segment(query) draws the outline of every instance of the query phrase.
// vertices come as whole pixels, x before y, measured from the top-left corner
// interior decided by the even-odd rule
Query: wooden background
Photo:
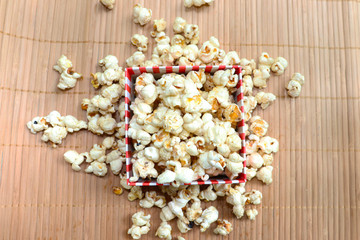
[[[119,197],[112,193],[112,186],[118,185],[118,178],[110,174],[104,178],[98,178],[93,175],[73,172],[68,164],[63,161],[62,154],[69,149],[86,151],[101,139],[85,131],[70,135],[59,148],[53,149],[41,141],[41,134],[31,135],[24,124],[35,116],[43,116],[56,109],[64,115],[71,114],[81,119],[86,119],[85,113],[80,109],[80,99],[96,94],[89,82],[89,73],[98,70],[97,61],[108,54],[115,54],[122,62],[136,50],[129,41],[133,33],[143,33],[149,36],[151,26],[141,27],[132,22],[131,13],[133,4],[139,2],[153,10],[153,19],[164,17],[171,24],[176,16],[183,16],[188,22],[198,24],[201,32],[201,43],[213,35],[218,37],[224,50],[236,50],[242,57],[257,58],[262,51],[268,51],[272,57],[282,56],[289,60],[288,70],[280,77],[272,77],[266,90],[278,95],[278,100],[264,112],[257,110],[270,124],[269,134],[279,139],[281,149],[275,157],[274,182],[269,186],[264,186],[255,180],[248,184],[248,188],[257,188],[263,192],[264,198],[256,221],[236,220],[231,213],[231,208],[222,201],[211,203],[219,209],[220,216],[230,220],[234,226],[234,230],[227,239],[357,239],[360,234],[360,103],[360,1],[354,0],[216,0],[212,6],[198,9],[185,9],[181,0],[163,1],[158,0],[132,1],[118,0],[114,11],[108,11],[95,0],[11,0],[0,0],[0,157],[0,239],[128,239],[126,232],[130,225],[130,215],[141,209],[137,203],[128,202],[125,195]],[[62,92],[56,88],[58,75],[52,68],[59,56],[64,53],[73,61],[76,70],[86,76],[71,91]],[[302,72],[307,79],[299,99],[287,98],[284,86],[294,71]],[[212,234],[213,226],[208,232],[200,235],[198,228],[182,236],[188,239],[223,239]],[[141,239],[153,239],[158,223],[158,209],[144,211],[152,213],[152,230]],[[175,225],[173,237],[179,235]],[[173,35],[169,24],[168,34]]]

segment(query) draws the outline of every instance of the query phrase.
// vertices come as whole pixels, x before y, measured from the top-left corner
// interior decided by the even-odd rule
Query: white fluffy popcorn
[[[85,170],[86,173],[92,173],[97,176],[102,177],[106,175],[107,173],[107,167],[105,163],[96,161],[94,161],[90,163],[90,164]]]
[[[156,37],[156,35],[160,32],[161,32],[165,31],[167,23],[164,18],[160,18],[162,19],[155,19],[154,22],[153,27],[153,31],[151,31],[151,35],[152,37]]]
[[[141,157],[143,158],[136,159],[132,158],[133,164],[133,168],[132,166],[133,171],[133,175],[130,179],[131,183],[132,182],[138,181],[139,177],[144,178],[156,178],[158,175],[158,173],[156,169],[154,168],[155,166],[153,162],[146,159],[147,158]]]
[[[250,127],[249,129],[251,133],[256,135],[257,136],[261,137],[266,135],[269,125],[266,121],[259,116],[255,116],[250,119]]]
[[[221,107],[225,108],[230,104],[229,99],[229,92],[227,88],[226,87],[218,86],[217,86],[210,91],[208,95],[207,100],[210,104],[212,106],[212,110],[215,111],[216,111]]]
[[[288,83],[287,87],[286,87],[288,95],[291,97],[297,97],[299,96],[303,85],[305,81],[305,79],[303,75],[299,73],[294,73],[291,78],[291,79]]]
[[[242,119],[242,113],[239,106],[237,104],[233,103],[229,105],[224,109],[223,116],[226,118],[224,119],[232,123],[241,121]]]
[[[267,87],[267,80],[270,76],[269,70],[267,68],[263,68],[261,69],[257,69],[253,70],[253,85],[258,88],[262,89]]]
[[[215,207],[211,206],[210,206],[203,211],[200,217],[195,220],[196,225],[200,225],[200,230],[201,232],[205,232],[210,226],[211,224],[217,220],[219,215],[218,211]]]
[[[247,168],[246,171],[246,175],[247,181],[249,181],[253,179],[256,175],[257,171],[257,169],[253,168]]]
[[[243,82],[243,92],[245,96],[247,96],[252,95],[253,91],[253,81],[251,75],[244,75],[242,80]]]
[[[271,70],[275,75],[279,75],[283,74],[287,67],[288,67],[288,63],[286,59],[282,57],[277,57],[274,62],[271,66]]]
[[[267,136],[261,138],[258,145],[261,150],[265,153],[268,154],[272,153],[276,153],[279,149],[279,145],[278,141],[274,138]]]
[[[217,220],[217,226],[214,230],[214,233],[220,235],[225,236],[227,235],[233,230],[232,225],[230,222],[224,219],[225,220]]]
[[[242,147],[242,141],[238,133],[234,133],[230,135],[229,135],[226,140],[226,143],[229,147],[232,152],[236,152],[240,150]]]
[[[130,191],[128,195],[128,199],[129,201],[133,201],[137,199],[143,199],[144,195],[142,191],[141,187],[137,186],[134,186],[130,188]]]
[[[138,98],[142,99],[145,103],[150,104],[151,104],[155,101],[158,96],[158,92],[155,85],[155,80],[152,74],[146,73],[142,74],[136,78],[135,89],[136,93],[138,94]]]
[[[240,63],[240,59],[237,53],[238,52],[232,51],[228,52],[224,57],[222,62],[220,63],[223,65],[236,65]]]
[[[206,64],[210,63],[215,60],[215,59],[218,55],[220,51],[219,46],[220,48],[220,45],[218,39],[212,36],[208,41],[204,42],[199,52],[199,58],[202,62]]]
[[[129,57],[126,61],[127,66],[132,67],[136,67],[143,66],[145,61],[145,55],[140,51],[136,51],[133,55]]]
[[[170,183],[174,181],[175,181],[176,175],[177,174],[173,171],[166,169],[165,171],[160,174],[159,175],[157,178],[157,183],[162,184],[166,183]]]
[[[268,53],[264,52],[263,52],[259,58],[259,68],[264,67],[268,68],[270,71],[270,68],[274,62],[274,59],[270,57]]]
[[[114,8],[115,0],[100,0],[101,4],[105,6],[107,9],[112,10]]]
[[[56,66],[55,64],[53,68],[61,74],[59,80],[57,87],[62,90],[66,90],[75,87],[77,80],[79,80],[82,76],[81,74],[77,73],[72,70],[72,62],[64,55],[62,55],[58,60]]]
[[[165,115],[163,125],[164,123],[164,130],[172,134],[176,135],[180,134],[183,129],[182,125],[183,125],[184,122],[182,117],[181,115],[181,111],[179,110],[175,110],[169,109],[166,113]]]
[[[80,165],[84,162],[85,158],[82,154],[80,154],[73,150],[70,150],[64,153],[64,160],[69,163],[72,164],[72,169],[75,171],[80,171],[81,169]]]
[[[169,206],[166,206],[161,209],[160,218],[161,220],[166,222],[169,221],[170,221],[176,217],[171,210]]]
[[[240,65],[242,68],[242,72],[244,76],[249,75],[251,75],[255,69],[256,67],[256,63],[254,59],[249,60],[245,58],[241,58],[243,59],[240,59]]]
[[[264,160],[264,166],[268,166],[272,165],[274,159],[273,158],[273,154],[263,154],[262,156]]]
[[[155,191],[149,191],[145,193],[145,198],[144,198],[139,201],[139,205],[143,208],[152,208],[154,206],[155,202],[155,201],[157,194]]]
[[[131,39],[131,43],[138,48],[138,50],[142,52],[146,52],[147,51],[148,39],[146,36],[139,34],[134,34]]]
[[[152,14],[152,10],[141,6],[140,4],[136,4],[133,8],[133,20],[135,23],[139,23],[142,26],[146,24],[151,21]]]
[[[262,199],[262,193],[260,191],[256,190],[251,190],[253,191],[247,192],[244,194],[247,199],[249,202],[250,203],[256,205],[260,204]]]
[[[124,82],[125,78],[125,74],[122,68],[118,66],[118,60],[115,56],[111,55],[107,55],[104,59],[99,60],[99,66],[102,67],[102,68],[104,72],[98,72],[94,74],[91,74],[92,78],[91,82],[94,88],[98,89],[101,85],[105,85],[109,86],[116,82],[120,82],[120,83]]]
[[[114,150],[107,154],[106,159],[106,163],[110,164],[110,168],[112,171],[114,175],[118,175],[120,172],[122,168],[123,164],[125,161],[126,160],[122,153],[118,150]]]
[[[240,205],[235,205],[233,206],[233,210],[232,210],[237,219],[241,219],[243,216],[245,211],[244,206],[239,204]]]
[[[184,0],[184,6],[188,8],[189,8],[193,6],[198,7],[200,7],[207,4],[209,5],[215,0]]]
[[[261,91],[256,94],[255,98],[258,104],[261,104],[262,109],[266,109],[272,102],[276,100],[276,96],[274,94],[270,93],[266,93]]]
[[[172,239],[171,235],[172,227],[166,222],[162,222],[156,232],[155,235],[162,239],[170,240]]]
[[[175,33],[182,33],[184,30],[184,28],[186,24],[186,20],[180,17],[176,17],[173,24],[173,29]]]
[[[48,142],[48,141],[52,142],[52,146],[55,148],[58,144],[61,144],[63,139],[67,136],[67,130],[65,127],[55,126],[54,127],[50,127],[44,131],[44,132],[41,138],[44,142]]]
[[[211,185],[204,190],[200,192],[199,197],[200,200],[211,201],[215,201],[217,199],[217,195],[216,194],[213,190],[213,186]]]
[[[79,120],[74,117],[70,115],[68,115],[63,117],[63,122],[68,132],[74,132],[78,131],[82,129],[86,129],[87,127],[87,125],[85,121],[83,121]]]
[[[267,185],[271,184],[273,180],[272,179],[272,175],[273,167],[271,166],[265,166],[267,167],[262,167],[261,169],[257,171],[256,175],[257,179],[261,181]]]
[[[186,233],[192,229],[193,228],[190,228],[188,223],[183,220],[179,218],[177,221],[177,226],[180,232],[182,233]]]
[[[249,167],[249,166],[253,168],[258,169],[263,166],[264,162],[263,158],[262,157],[259,153],[256,152],[248,155],[247,154],[247,159],[246,163],[248,167]]]
[[[150,228],[150,221],[151,215],[144,215],[144,213],[145,212],[141,211],[136,213],[132,216],[132,220],[133,224],[132,227],[128,230],[128,234],[130,234],[133,239],[139,239],[142,237],[140,236],[146,234],[149,232]]]
[[[258,214],[258,211],[255,209],[248,209],[247,211],[246,209],[246,214],[248,218],[248,219],[252,220],[256,220],[255,219]]]
[[[186,208],[186,216],[189,221],[194,221],[201,216],[202,213],[201,202],[197,197],[193,197],[191,201],[192,202],[191,206]]]
[[[226,170],[230,172],[231,174],[230,178],[233,178],[243,171],[243,166],[244,158],[241,157],[237,152],[233,152],[233,154],[232,152],[227,160],[226,158]]]
[[[225,70],[219,70],[214,73],[213,78],[213,83],[217,86],[230,87],[234,87],[237,85],[238,81],[238,76],[239,75],[235,74],[235,69],[229,69]],[[229,65],[228,63],[227,65]]]

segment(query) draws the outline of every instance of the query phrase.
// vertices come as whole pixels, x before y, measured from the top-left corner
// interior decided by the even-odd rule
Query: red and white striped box
[[[128,136],[129,124],[132,114],[130,110],[131,101],[135,99],[133,85],[136,81],[136,77],[143,73],[152,73],[157,80],[165,73],[173,73],[186,74],[190,71],[198,71],[205,68],[205,72],[213,73],[218,70],[235,69],[235,73],[239,75],[239,81],[235,95],[237,102],[240,108],[244,119],[243,91],[241,67],[237,65],[231,66],[220,65],[218,66],[171,66],[149,67],[134,67],[125,69],[125,76],[126,80],[125,87],[125,130],[126,152],[126,166],[127,184],[133,186],[147,186],[168,185],[170,184],[157,184],[156,179],[148,180],[140,179],[135,182],[130,182],[129,180],[133,173],[132,170],[132,164],[131,159],[133,147],[132,145],[132,141]],[[246,181],[246,174],[245,170],[246,162],[244,162],[244,171],[235,179],[230,179],[225,175],[220,175],[215,177],[211,177],[208,181],[198,180],[194,181],[186,185],[222,184],[232,184],[241,183]],[[240,151],[240,155],[246,159],[245,142],[244,120],[241,120],[238,124],[237,130],[242,141],[242,148]]]

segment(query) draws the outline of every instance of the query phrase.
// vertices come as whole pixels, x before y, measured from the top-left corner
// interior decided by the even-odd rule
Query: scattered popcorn
[[[151,36],[155,38],[159,32],[163,32],[165,31],[167,22],[166,22],[164,18],[160,18],[162,19],[158,19],[154,20],[153,29],[152,33],[151,31]]]
[[[251,220],[255,220],[256,216],[258,215],[258,211],[255,209],[248,209],[247,211],[246,209],[246,214],[249,219]]]
[[[103,4],[107,9],[112,10],[114,8],[115,0],[100,0],[101,4]]]
[[[258,145],[259,147],[264,153],[269,154],[273,152],[276,153],[279,149],[279,144],[277,140],[271,137],[267,136],[261,138],[259,143]]]
[[[126,160],[124,155],[118,150],[114,150],[107,154],[106,159],[106,163],[109,164],[110,164],[110,168],[112,171],[114,175],[118,175],[122,169],[123,164],[125,161]]]
[[[128,195],[128,199],[129,201],[133,201],[137,199],[141,199],[140,200],[144,197],[144,195],[142,191],[141,187],[137,186],[133,186],[130,190],[130,191]]]
[[[253,84],[254,86],[259,88],[262,89],[267,87],[267,80],[270,76],[269,70],[265,68],[261,69],[257,69],[253,70]]]
[[[162,239],[170,240],[172,239],[171,235],[172,227],[166,222],[162,222],[157,230],[155,235]]]
[[[268,166],[272,165],[273,161],[273,154],[263,154],[262,157],[264,161],[264,166]]]
[[[53,69],[57,71],[61,74],[59,80],[57,87],[62,90],[66,90],[75,87],[77,80],[82,78],[82,75],[73,71],[72,68],[72,62],[64,55],[62,55],[58,60],[56,65],[54,65]]]
[[[255,177],[256,175],[257,169],[253,168],[248,168],[247,167],[246,172],[247,181],[249,181]]]
[[[223,65],[236,65],[240,63],[240,59],[238,55],[235,51],[231,51],[227,53],[224,57],[223,61],[220,63]],[[237,84],[233,85],[236,86],[236,85]]]
[[[146,234],[149,232],[150,228],[150,221],[151,215],[144,215],[144,213],[145,212],[141,211],[136,213],[132,216],[132,220],[133,224],[132,227],[128,230],[128,234],[130,234],[133,239],[139,239],[142,237],[140,236]]]
[[[277,57],[279,58],[276,58],[274,63],[271,66],[271,71],[274,72],[275,75],[279,75],[283,74],[286,69],[288,65],[288,63],[286,59],[282,57]]]
[[[243,217],[245,210],[243,205],[234,205],[233,208],[233,212],[237,219],[241,219]]]
[[[151,21],[152,14],[152,10],[150,9],[145,8],[140,5],[141,4],[136,4],[133,9],[133,19],[135,23],[139,23],[142,26],[146,24]]]
[[[211,185],[205,190],[201,191],[199,195],[199,199],[201,200],[210,201],[215,201],[217,199],[217,195],[216,194],[213,190],[213,186]]]
[[[191,207],[187,207],[186,211],[186,215],[187,219],[191,222],[194,221],[201,216],[202,213],[201,202],[197,197],[193,197],[191,200],[192,204],[191,203]]]
[[[39,132],[46,130],[49,127],[47,122],[45,118],[43,117],[36,117],[27,123],[27,125],[28,129],[32,132],[30,133],[37,134],[35,133]]]
[[[185,222],[181,219],[179,218],[177,221],[177,226],[180,232],[182,233],[186,233],[192,229],[193,228],[189,227],[194,225],[191,225]]]
[[[261,181],[267,185],[271,184],[273,180],[272,179],[272,175],[273,167],[271,166],[266,166],[257,171],[256,175],[257,179]]]
[[[249,203],[256,205],[260,204],[262,199],[262,193],[259,191],[257,190],[253,190],[250,192],[245,193],[245,197],[248,199]]]
[[[224,219],[225,220],[217,220],[217,226],[214,230],[214,233],[220,235],[225,236],[227,235],[233,230],[232,225],[230,222]]]
[[[160,215],[160,219],[165,222],[170,221],[176,217],[173,213],[169,206],[164,206],[166,207],[163,207],[161,212]]]
[[[119,187],[113,187],[113,193],[117,195],[121,195],[123,192],[123,188]]]
[[[186,26],[186,20],[180,17],[176,17],[173,25],[173,31],[176,33],[182,33],[184,30],[185,24]]]
[[[94,161],[90,163],[90,164],[85,170],[86,173],[92,173],[97,176],[102,177],[106,175],[107,173],[107,167],[105,163],[96,161]]]
[[[139,34],[134,34],[131,39],[131,43],[138,48],[138,51],[145,52],[147,51],[148,39],[146,36]]]
[[[207,4],[209,5],[215,0],[184,0],[184,6],[188,8],[189,8],[193,6],[198,7],[200,7]]]
[[[204,232],[210,227],[211,223],[215,222],[218,218],[218,211],[215,207],[211,206],[207,208],[202,212],[201,217],[200,217],[195,220],[195,224],[200,225],[200,231],[203,232]]]
[[[262,166],[263,166],[264,162],[264,161],[262,157],[259,153],[255,152],[256,153],[253,153],[249,155],[247,155],[247,159],[246,163],[248,167],[249,167],[249,166],[253,168],[258,169]]]
[[[251,124],[249,129],[252,134],[256,134],[255,135],[260,137],[264,136],[267,132],[269,125],[268,123],[259,116],[255,116],[250,119],[250,124]]]
[[[129,57],[126,61],[127,66],[132,67],[136,67],[143,66],[145,61],[145,55],[140,51],[135,52],[131,57]]]
[[[87,127],[87,125],[85,121],[78,120],[74,117],[70,115],[68,115],[63,117],[63,122],[68,132],[70,132],[70,133],[78,131],[82,129],[86,129]]]
[[[242,68],[242,73],[244,76],[242,77],[248,76],[246,75],[251,75],[256,68],[256,63],[254,59],[249,60],[245,58],[241,58],[243,59],[240,59],[240,65]]]
[[[274,59],[270,57],[268,53],[264,52],[263,52],[259,58],[259,68],[261,69],[263,67],[268,69],[269,72],[270,70],[270,68],[274,62]]]
[[[72,164],[72,169],[75,171],[80,171],[81,169],[80,165],[88,158],[88,154],[86,153],[82,153],[80,154],[73,150],[70,150],[64,153],[64,160],[69,163]]]
[[[286,88],[289,96],[292,97],[298,97],[300,94],[303,83],[304,85],[305,80],[304,76],[299,73],[294,73]]]
[[[212,185],[214,186],[214,190],[216,191],[216,195],[222,197],[227,196],[229,192],[231,187],[231,184],[214,184],[216,185]]]
[[[256,100],[258,104],[261,104],[262,109],[266,109],[272,102],[276,100],[276,96],[273,94],[272,93],[258,92],[255,97]]]
[[[64,139],[67,135],[67,130],[65,127],[55,126],[54,127],[50,127],[45,130],[41,138],[44,142],[48,142],[48,141],[52,142],[52,146],[56,149],[57,145],[62,143],[62,139]]]
[[[156,193],[155,191],[150,191],[145,193],[145,198],[144,198],[140,200],[139,205],[143,208],[149,208],[153,207],[155,203]]]

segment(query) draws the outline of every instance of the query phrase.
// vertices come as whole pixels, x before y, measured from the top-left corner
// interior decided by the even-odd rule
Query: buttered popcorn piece
[[[246,214],[248,218],[248,219],[252,220],[256,220],[255,219],[258,214],[258,211],[255,209],[248,209],[247,211],[246,209]]]
[[[146,158],[143,157],[138,159],[133,159],[133,178],[132,176],[129,180],[132,182],[136,182],[139,178],[139,177],[144,178],[156,178],[158,175],[158,173],[156,169],[154,168],[155,166],[153,162],[146,159]]]
[[[135,23],[139,23],[142,26],[146,24],[151,21],[152,14],[152,10],[141,6],[140,4],[136,4],[133,9],[133,20]]]
[[[261,69],[257,69],[253,70],[253,85],[258,88],[262,89],[267,87],[267,80],[270,76],[269,70],[267,68],[263,68]]]
[[[149,226],[145,226],[139,227],[141,226],[132,225],[132,227],[128,230],[128,234],[130,234],[133,239],[140,239],[142,235],[146,234],[150,231],[150,227]]]
[[[176,135],[180,134],[183,129],[183,127],[182,127],[184,122],[182,117],[181,115],[181,111],[179,110],[173,110],[169,109],[166,113],[164,119],[164,130],[172,134]]]
[[[52,142],[52,145],[55,149],[57,145],[62,143],[62,139],[64,139],[67,135],[67,131],[65,127],[55,126],[54,127],[50,127],[44,131],[44,132],[41,138],[44,142],[48,142],[48,141]]]
[[[247,96],[252,95],[253,89],[253,81],[251,75],[244,75],[242,81],[243,79],[243,92],[245,96]]]
[[[126,60],[126,62],[127,66],[132,67],[136,67],[143,66],[145,61],[145,55],[140,51],[138,51],[136,52]]]
[[[260,204],[262,199],[262,193],[260,191],[256,190],[251,190],[253,191],[247,192],[244,194],[247,199],[248,199],[249,203],[256,205]]]
[[[238,176],[239,173],[243,171],[243,163],[245,159],[240,156],[237,152],[233,152],[233,154],[232,152],[227,160],[226,158],[226,170],[230,172],[231,174],[230,178],[234,178],[234,177]]]
[[[107,9],[112,10],[114,8],[115,0],[100,0],[101,4],[105,6]]]
[[[258,145],[261,150],[265,153],[268,154],[272,153],[276,153],[279,149],[279,145],[278,141],[274,138],[267,136],[261,138]]]
[[[106,175],[107,173],[107,167],[105,163],[96,161],[94,161],[90,163],[90,164],[85,170],[86,173],[92,173],[97,176],[102,177]]]
[[[139,203],[139,205],[143,208],[149,208],[153,207],[155,203],[156,193],[155,191],[149,191],[145,193],[145,198],[141,199]]]
[[[83,156],[85,155],[80,154],[73,150],[70,150],[64,153],[64,160],[69,163],[72,164],[72,169],[75,171],[80,171],[81,169],[80,165],[83,163],[86,157]]]
[[[207,4],[209,5],[215,0],[184,0],[184,6],[188,8],[189,8],[193,6],[198,7],[200,7]]]
[[[247,181],[249,181],[253,179],[256,175],[257,171],[257,169],[253,168],[246,168],[246,175]]]
[[[255,98],[258,104],[261,104],[262,109],[266,109],[272,102],[276,100],[276,96],[274,94],[270,93],[266,93],[261,91],[256,94]]]
[[[230,106],[229,96],[229,92],[227,88],[226,87],[218,86],[217,86],[210,91],[208,95],[207,100],[210,104],[212,106],[212,110],[215,111],[216,111],[221,107],[226,108],[229,104]]]
[[[182,233],[186,233],[192,229],[193,228],[190,228],[191,225],[179,218],[177,221],[177,226],[180,232]]]
[[[264,154],[262,155],[264,162],[264,166],[268,166],[272,165],[273,161],[273,154]]]
[[[155,235],[162,239],[170,240],[172,239],[171,235],[172,227],[166,222],[162,222],[156,232]]]
[[[219,46],[220,48],[220,44],[218,40],[218,39],[212,36],[208,41],[204,42],[200,50],[199,51],[199,58],[202,62],[206,64],[210,63],[216,59],[220,51]]]
[[[74,132],[78,131],[82,129],[86,129],[87,127],[87,123],[84,121],[79,120],[74,117],[70,115],[68,115],[63,117],[63,122],[68,132]]]
[[[45,118],[43,117],[36,117],[27,123],[27,125],[28,129],[32,132],[30,133],[37,134],[35,133],[39,132],[46,130],[49,126],[47,125],[50,123],[47,123]]]
[[[142,211],[135,213],[131,218],[133,223],[132,227],[128,230],[128,234],[130,234],[133,239],[140,239],[141,237],[141,235],[146,234],[149,232],[150,228],[150,221],[151,215],[145,215],[143,211]]]
[[[152,104],[156,99],[158,96],[158,92],[154,83],[156,81],[155,80],[152,74],[146,73],[144,73],[137,77],[135,85],[135,90],[138,95],[138,97],[148,104]]]
[[[271,66],[271,70],[275,75],[279,75],[283,74],[287,67],[288,67],[288,63],[286,59],[282,57],[277,57],[279,58],[276,58],[274,63]]]
[[[154,22],[153,27],[153,31],[151,32],[151,36],[154,37],[156,37],[157,33],[165,31],[167,23],[164,18],[160,18],[162,19],[155,19]]]
[[[225,236],[227,235],[233,230],[232,225],[230,222],[224,219],[225,220],[217,220],[217,226],[214,230],[214,233],[220,235]]]
[[[270,57],[268,53],[264,52],[263,52],[259,58],[259,68],[265,67],[269,69],[270,72],[270,69],[273,63],[274,63],[274,59]]]
[[[244,215],[245,210],[243,205],[239,205],[241,204],[237,205],[234,205],[232,210],[237,219],[241,219]]]
[[[215,207],[211,206],[210,206],[203,211],[201,217],[197,218],[194,222],[198,225],[200,225],[200,230],[201,232],[205,232],[210,226],[211,224],[217,220],[219,215],[218,211]]]
[[[204,190],[200,192],[199,197],[200,200],[211,201],[215,201],[217,199],[217,195],[216,194],[213,190],[213,186],[211,184],[209,187]]]
[[[176,217],[171,210],[169,206],[164,206],[166,207],[163,207],[160,214],[160,218],[161,220],[167,222],[165,221],[170,221]]]
[[[235,69],[229,69],[225,70],[219,70],[214,73],[213,78],[213,83],[217,86],[230,87],[234,87],[237,85],[238,81],[238,76],[239,75],[235,74]],[[226,64],[229,65],[231,64]],[[232,63],[231,65],[233,65]]]
[[[185,40],[187,44],[197,44],[199,41],[199,29],[198,25],[192,24],[186,24],[184,27],[184,35],[186,40]]]
[[[66,90],[75,87],[77,80],[79,80],[82,76],[81,74],[77,73],[72,70],[72,62],[64,55],[62,55],[58,60],[56,66],[55,64],[53,68],[61,74],[59,80],[57,87],[62,90]]]
[[[227,53],[224,57],[222,62],[220,63],[223,65],[236,65],[240,63],[240,59],[238,55],[235,51],[231,51]],[[235,85],[236,87],[236,84]]]
[[[184,28],[186,24],[186,20],[180,17],[176,17],[173,24],[173,29],[175,33],[182,33],[184,30]]]
[[[187,207],[186,210],[186,216],[189,221],[194,221],[201,216],[202,213],[201,202],[197,197],[193,197],[190,201],[192,202],[191,207]]]
[[[251,133],[256,135],[260,137],[266,135],[269,125],[268,123],[259,116],[255,116],[250,119],[250,124],[251,124],[249,129]]]
[[[147,51],[148,39],[146,36],[139,34],[134,34],[131,39],[131,43],[138,48],[138,50],[142,52],[146,52]]]
[[[142,191],[141,187],[137,186],[133,186],[133,188],[132,186],[128,195],[128,199],[129,201],[133,201],[137,199],[141,199],[140,200],[144,197],[144,195]]]
[[[288,83],[287,87],[286,87],[288,95],[291,97],[297,97],[299,96],[303,85],[305,81],[305,79],[303,75],[299,73],[294,73],[291,78],[291,79]]]
[[[241,58],[243,59],[240,59],[240,65],[242,68],[242,73],[244,76],[249,75],[251,75],[255,69],[256,67],[256,63],[254,59],[249,60],[245,58]]]
[[[99,65],[102,69],[105,72],[98,72],[94,74],[91,74],[92,78],[91,82],[94,88],[98,89],[101,85],[105,85],[109,86],[116,82],[120,82],[121,87],[124,88],[125,74],[125,73],[122,68],[118,66],[118,60],[115,56],[111,55],[107,55],[106,57],[100,60],[99,61]]]
[[[261,169],[257,171],[256,175],[257,179],[261,181],[267,185],[271,184],[273,180],[272,179],[272,175],[273,167],[271,166],[265,166],[267,167],[262,167]]]

